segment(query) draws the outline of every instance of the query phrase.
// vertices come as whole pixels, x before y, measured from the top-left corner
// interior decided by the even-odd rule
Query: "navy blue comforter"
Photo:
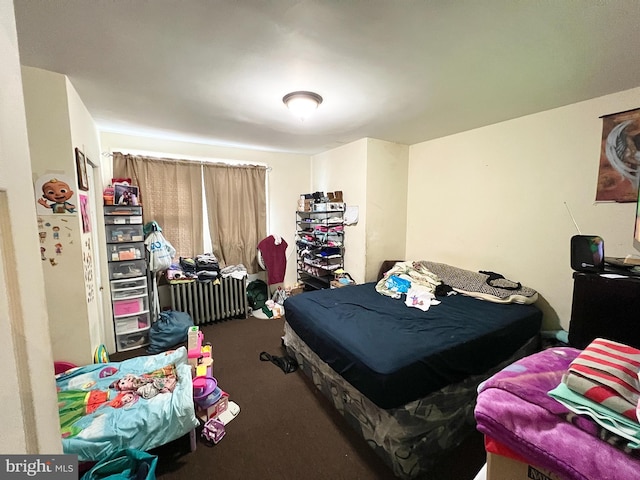
[[[485,301],[462,295],[437,298],[443,303],[432,307],[426,312],[406,306],[403,300],[383,296],[375,291],[375,282],[360,285],[307,292],[289,298],[284,302],[286,321],[299,337],[326,363],[379,407],[387,409],[401,406],[473,374],[483,373],[509,357],[540,330],[542,315],[539,309],[533,305],[501,304]]]

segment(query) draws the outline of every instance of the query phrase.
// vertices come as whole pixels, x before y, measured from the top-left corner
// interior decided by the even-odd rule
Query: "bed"
[[[286,314],[284,344],[316,386],[400,478],[415,478],[429,471],[443,454],[461,443],[475,427],[473,412],[478,384],[508,364],[538,349],[542,312],[532,304],[496,303],[461,294],[438,297],[439,304],[424,310],[408,307],[403,300],[380,294],[376,289],[378,281],[347,287],[307,292],[288,298],[284,305]]]
[[[187,362],[187,351],[184,346],[176,350],[155,355],[137,357],[118,362],[100,363],[74,368],[56,376],[58,403],[64,454],[77,454],[80,462],[90,462],[99,460],[118,450],[125,448],[148,450],[176,439],[192,431],[198,424],[194,408],[190,367]]]

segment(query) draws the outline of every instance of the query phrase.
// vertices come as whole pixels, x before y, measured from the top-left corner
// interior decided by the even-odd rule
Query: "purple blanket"
[[[571,414],[567,408],[546,394],[558,385],[572,360],[581,352],[577,349],[560,347],[545,350],[524,358],[507,367],[480,385],[475,414],[478,431],[503,444],[533,464],[550,470],[569,480],[638,480],[640,470],[640,460],[598,438],[603,434],[598,426],[586,418]]]

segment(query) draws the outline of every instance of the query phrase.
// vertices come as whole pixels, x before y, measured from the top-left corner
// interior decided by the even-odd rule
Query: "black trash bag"
[[[266,305],[266,301],[269,300],[268,287],[266,283],[261,280],[257,279],[247,284],[247,298],[249,306],[254,310],[260,310]]]
[[[168,350],[179,344],[187,341],[188,331],[194,324],[192,319],[189,313],[170,310],[160,312],[158,320],[151,325],[149,332],[149,345],[146,352],[153,354]]]
[[[266,352],[261,352],[259,357],[261,361],[269,361],[280,368],[285,374],[291,373],[296,371],[299,367],[298,363],[295,358],[288,355],[282,356],[284,357],[273,356]]]

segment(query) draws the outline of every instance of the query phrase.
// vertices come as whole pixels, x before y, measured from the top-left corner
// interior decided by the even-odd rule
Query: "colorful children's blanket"
[[[640,460],[624,449],[624,442],[602,429],[588,418],[573,414],[563,405],[549,396],[548,392],[559,385],[570,364],[582,351],[565,346],[542,351],[513,363],[480,385],[475,414],[478,431],[503,444],[533,464],[552,471],[569,480],[636,480],[640,469]]]
[[[132,358],[121,362],[99,363],[75,368],[57,376],[58,404],[64,453],[77,454],[80,461],[100,460],[125,446],[132,449],[147,450],[159,446],[184,435],[198,425],[194,409],[190,366],[187,362],[187,352],[184,346],[174,351]]]

